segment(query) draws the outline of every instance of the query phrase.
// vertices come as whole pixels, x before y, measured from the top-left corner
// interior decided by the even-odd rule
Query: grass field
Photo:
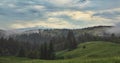
[[[59,58],[63,58],[65,59],[53,60],[48,60],[32,59],[25,58],[13,57],[0,57],[0,63],[120,63],[120,45],[118,44],[113,43],[109,42],[105,42],[99,41],[97,42],[90,42],[84,43],[79,45],[78,48],[72,51],[62,51],[57,53],[57,57]],[[85,49],[84,47],[85,45]]]

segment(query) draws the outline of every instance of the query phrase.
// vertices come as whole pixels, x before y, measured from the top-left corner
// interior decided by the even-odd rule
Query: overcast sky
[[[27,28],[35,27],[42,28],[60,28],[58,29],[67,28],[81,28],[90,26],[107,25],[114,25],[120,22],[120,0],[0,0],[0,29],[10,29]]]

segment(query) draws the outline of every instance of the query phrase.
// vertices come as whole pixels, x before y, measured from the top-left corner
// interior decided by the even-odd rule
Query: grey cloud
[[[47,13],[51,12],[66,11],[79,11],[83,12],[84,10],[84,12],[89,11],[95,12],[99,10],[100,11],[113,8],[118,8],[120,5],[120,0],[115,0],[117,1],[111,0],[1,0],[0,3],[0,20],[3,21],[10,21],[4,23],[11,24],[10,22],[15,22],[18,20],[21,21],[31,21],[38,20],[42,21],[40,20],[46,21],[44,20],[49,18],[51,18],[47,16]],[[119,11],[115,12],[117,11],[112,11],[112,13],[108,12],[104,12],[102,13],[98,12],[93,15],[94,16],[99,16],[104,18],[113,19],[119,15],[120,15],[120,12]],[[59,18],[57,19],[61,18],[67,21],[68,21],[74,25],[74,24],[78,24],[78,22],[81,26],[83,24],[85,27],[84,23],[87,23],[87,20],[86,22],[82,21],[79,22],[71,19],[71,17],[63,15],[61,16],[55,16],[52,18]],[[46,8],[42,9],[35,9],[34,6],[43,6]],[[90,23],[91,25],[93,24],[91,23]],[[62,2],[57,2],[60,1]],[[7,20],[6,18],[7,16]]]
[[[114,12],[113,10],[113,13],[109,12],[97,13],[96,13],[92,16],[99,16],[104,17],[110,19],[116,19],[114,18],[120,15],[120,12]]]
[[[45,13],[47,12],[62,11],[66,9],[69,10],[73,9],[69,7],[66,7],[66,5],[64,6],[59,7],[56,5],[51,3],[50,1],[46,0],[42,1],[44,0],[23,0],[25,1],[21,0],[5,0],[0,2],[4,4],[1,6],[0,7],[0,15],[3,16],[8,17],[8,19],[13,20],[11,19],[15,20],[13,19],[17,20],[15,19],[22,20],[31,19],[29,20],[34,19],[38,19],[42,17],[43,18],[45,18]],[[39,5],[47,7],[46,8],[46,10],[39,10],[32,7],[32,6],[36,6],[34,5]],[[76,0],[75,4],[81,4],[79,3],[84,2],[87,0]],[[7,5],[12,4],[16,7],[14,8],[12,8]],[[19,9],[22,11],[17,11]],[[70,1],[75,1],[73,0],[72,0]],[[55,3],[60,3],[58,2],[57,2]]]

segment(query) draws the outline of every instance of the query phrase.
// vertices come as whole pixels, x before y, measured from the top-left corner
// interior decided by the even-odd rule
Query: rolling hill
[[[72,51],[66,51],[68,52],[64,51],[58,53],[59,56],[63,56],[63,57],[68,59],[71,58],[103,58],[107,57],[120,56],[119,52],[120,53],[119,47],[120,49],[120,45],[118,44],[107,42],[97,41],[95,42],[90,42],[84,43],[79,45],[78,48]]]
[[[11,57],[0,57],[0,63],[120,63],[120,44],[110,43],[112,42],[108,42],[96,41],[98,42],[93,41],[95,42],[90,42],[84,43],[79,45],[78,48],[72,51],[62,51],[57,53],[57,55],[59,58],[63,58],[65,59],[53,60],[48,60],[32,59],[25,58]]]

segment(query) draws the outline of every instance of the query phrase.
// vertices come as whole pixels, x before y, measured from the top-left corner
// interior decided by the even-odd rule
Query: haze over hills
[[[0,31],[10,31],[8,30],[13,31],[26,31],[39,30],[44,30],[49,29],[47,30],[56,29],[60,29],[58,28],[52,28],[40,27],[32,27],[28,28],[23,28],[15,29],[11,29],[7,30],[6,28],[6,30],[2,29]],[[101,28],[105,28],[109,27],[107,28],[112,27],[114,26],[90,26],[92,27],[79,28],[74,28],[76,29],[72,28],[73,30],[80,29],[92,29],[90,30],[94,29]],[[64,29],[70,29],[68,28],[61,28]]]
[[[39,33],[43,34],[44,37],[44,34],[53,35],[53,36],[58,35],[65,35],[63,34],[67,32],[65,31],[71,30],[69,29],[60,29],[48,28],[44,28],[35,27],[31,28],[25,28],[10,30],[0,30],[0,32],[1,36],[6,37],[10,37],[14,36],[12,37],[24,34],[29,34],[36,33],[40,34]],[[95,26],[93,27],[89,27],[80,29],[70,29],[72,30],[75,32],[76,36],[84,33],[90,33],[94,35],[101,35],[108,30],[110,30],[114,27],[110,26]]]
[[[47,29],[33,28],[29,28],[25,29],[27,28],[23,29],[12,30],[4,31],[6,30],[2,31],[1,32],[0,34],[3,34],[1,36],[5,37],[6,38],[11,37],[17,40],[25,42],[23,41],[25,41],[33,43],[36,42],[37,43],[41,43],[48,42],[52,39],[56,39],[55,42],[61,44],[59,43],[63,44],[60,42],[64,42],[67,35],[69,31],[70,30],[72,30],[74,32],[74,36],[75,36],[77,42],[80,42],[80,38],[81,40],[80,36],[82,36],[87,33],[88,34],[92,35],[93,36],[104,36],[109,34],[105,32],[107,31],[106,30],[110,29],[113,27],[111,26],[93,26],[95,27],[90,27],[81,29]]]

